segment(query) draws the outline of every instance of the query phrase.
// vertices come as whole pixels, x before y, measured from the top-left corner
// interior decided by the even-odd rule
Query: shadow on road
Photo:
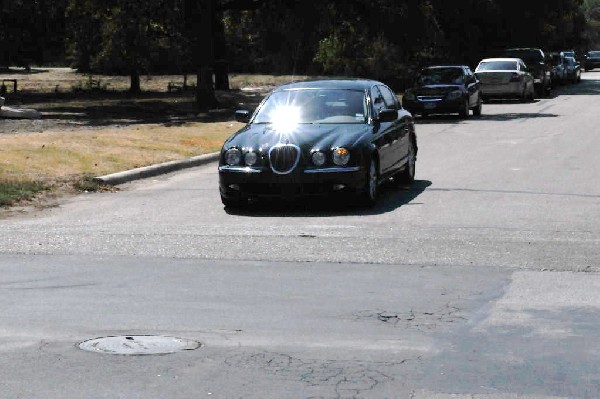
[[[560,115],[547,113],[519,113],[515,112],[498,114],[486,114],[484,108],[484,113],[480,116],[472,116],[467,119],[463,119],[457,116],[455,117],[451,115],[435,115],[425,118],[416,118],[416,124],[438,124],[459,123],[467,121],[471,122],[484,121],[507,121],[523,119],[542,118],[550,118],[557,117]]]
[[[433,183],[426,180],[416,180],[411,185],[401,186],[396,186],[390,183],[382,185],[378,202],[374,207],[370,208],[362,206],[346,196],[324,199],[269,200],[264,200],[253,202],[242,208],[238,209],[225,208],[225,212],[232,215],[255,217],[327,217],[373,215],[389,213],[405,205],[416,205],[411,203]]]

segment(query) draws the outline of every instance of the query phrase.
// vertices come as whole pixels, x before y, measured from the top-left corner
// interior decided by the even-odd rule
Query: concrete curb
[[[188,168],[199,166],[219,160],[220,152],[215,152],[217,153],[206,154],[189,158],[187,159],[168,162],[130,170],[93,178],[94,181],[104,184],[111,185],[117,185],[145,178],[153,177],[164,174]]]

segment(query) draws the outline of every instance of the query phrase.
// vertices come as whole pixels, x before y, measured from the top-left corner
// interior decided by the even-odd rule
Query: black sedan
[[[335,194],[344,194],[356,197],[369,206],[376,202],[380,184],[392,178],[397,182],[410,182],[414,180],[417,150],[416,136],[412,115],[404,110],[391,89],[376,80],[321,80],[292,83],[278,87],[267,96],[251,116],[249,111],[236,111],[236,119],[248,124],[225,142],[221,152],[219,167],[219,183],[222,202],[227,207],[238,207],[255,198],[293,198],[301,196],[331,196]]]
[[[584,56],[584,67],[585,71],[589,71],[594,69],[600,67],[600,51],[588,51]]]
[[[481,91],[481,84],[468,66],[432,66],[421,70],[416,80],[414,87],[406,91],[402,101],[405,108],[413,114],[420,114],[424,116],[441,113],[458,113],[461,117],[466,118],[472,109],[474,115],[481,115],[483,101]]]

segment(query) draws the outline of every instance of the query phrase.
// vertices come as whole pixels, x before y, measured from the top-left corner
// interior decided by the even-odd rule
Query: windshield
[[[544,61],[544,58],[541,52],[537,50],[508,50],[504,52],[504,57],[515,58],[520,58],[527,63],[535,62],[538,63]]]
[[[367,122],[367,110],[364,92],[357,90],[333,89],[302,89],[298,90],[289,90],[272,93],[266,100],[256,114],[252,123],[265,123],[283,126],[310,123],[348,123],[361,124]]]
[[[463,72],[461,68],[434,68],[430,69],[425,69],[421,71],[417,79],[417,85],[421,86],[430,85],[435,85],[446,84],[455,85],[464,84],[464,79]]]
[[[516,61],[485,61],[480,63],[476,70],[477,72],[482,71],[488,71],[492,70],[501,71],[514,71],[518,69]]]

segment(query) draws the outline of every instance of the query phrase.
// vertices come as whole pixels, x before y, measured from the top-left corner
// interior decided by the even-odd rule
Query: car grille
[[[298,164],[300,157],[300,149],[298,146],[290,144],[280,144],[270,149],[269,156],[270,163],[272,171],[278,174],[289,174],[295,169]]]
[[[436,95],[438,96],[426,95],[422,95],[424,96],[419,96],[417,97],[419,101],[426,101],[424,102],[431,101],[440,101],[444,98],[442,96]]]

